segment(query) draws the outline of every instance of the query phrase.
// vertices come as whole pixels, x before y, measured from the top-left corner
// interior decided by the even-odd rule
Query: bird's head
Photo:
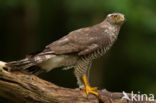
[[[115,25],[113,24],[117,25],[120,25],[124,23],[125,19],[124,15],[120,13],[111,13],[113,14],[108,14],[106,18],[106,21],[109,22],[109,23]]]

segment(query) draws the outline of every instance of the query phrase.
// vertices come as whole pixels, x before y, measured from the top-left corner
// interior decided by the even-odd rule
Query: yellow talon
[[[84,82],[85,86],[85,88],[82,88],[83,91],[84,89],[87,95],[90,93],[91,93],[97,96],[99,94],[93,90],[97,90],[97,88],[95,87],[90,87],[90,85],[89,87],[85,74],[82,78]]]

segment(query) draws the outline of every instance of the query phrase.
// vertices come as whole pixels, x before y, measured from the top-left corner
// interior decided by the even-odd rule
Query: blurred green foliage
[[[101,88],[105,88],[111,91],[120,91],[132,92],[130,91],[145,93],[152,93],[156,94],[156,25],[156,5],[155,7],[156,1],[154,0],[99,0],[44,0],[1,0],[0,3],[0,60],[10,61],[18,59],[24,58],[26,54],[43,49],[45,45],[49,44],[50,42],[54,41],[67,34],[71,31],[83,27],[90,26],[96,24],[100,22],[104,19],[107,14],[114,12],[120,12],[126,15],[127,22],[123,26],[120,33],[118,40],[109,52],[104,58],[101,58],[95,62],[91,71],[91,84],[96,85]],[[73,70],[66,71],[62,71],[59,69],[50,72],[42,74],[41,77],[62,86],[76,88],[76,80],[73,74]]]

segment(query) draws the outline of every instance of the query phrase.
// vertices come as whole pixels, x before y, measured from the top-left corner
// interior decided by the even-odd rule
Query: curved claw
[[[90,93],[93,94],[97,96],[99,94],[93,90],[97,90],[97,87],[93,87],[89,86],[87,81],[86,76],[82,76],[84,77],[82,78],[84,82],[85,86],[85,88],[81,88],[83,91],[84,89],[87,95]]]
[[[81,88],[83,91],[84,89],[87,95],[90,93],[93,94],[97,96],[99,94],[93,90],[97,90],[97,88],[95,87],[91,88],[93,87],[87,86],[85,88]]]

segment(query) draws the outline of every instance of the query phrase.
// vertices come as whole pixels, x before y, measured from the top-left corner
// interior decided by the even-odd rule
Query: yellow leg
[[[82,88],[83,91],[84,89],[87,95],[90,93],[95,94],[93,95],[98,95],[98,93],[93,90],[97,90],[97,88],[95,87],[90,87],[88,84],[86,76],[84,75],[82,78],[85,85],[85,88]]]

